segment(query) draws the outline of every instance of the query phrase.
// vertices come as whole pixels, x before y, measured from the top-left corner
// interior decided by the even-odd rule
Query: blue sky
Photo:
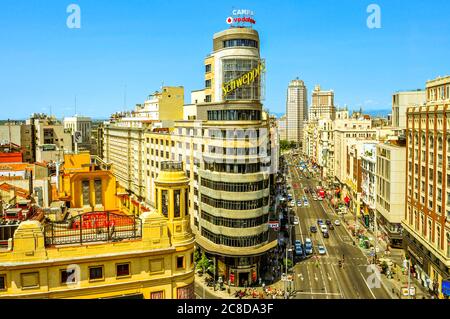
[[[184,85],[186,101],[190,100],[190,91],[203,87],[203,59],[211,51],[213,34],[229,27],[224,21],[233,8],[249,8],[255,11],[256,29],[260,32],[262,56],[266,59],[266,99],[264,103],[272,112],[283,113],[285,108],[286,88],[290,80],[298,76],[305,81],[310,93],[315,84],[320,84],[325,89],[334,89],[336,104],[367,110],[390,108],[392,93],[398,90],[423,88],[428,79],[449,74],[450,66],[450,1],[362,0],[223,1],[123,0],[44,0],[0,0],[0,118],[25,118],[34,112],[52,112],[59,117],[74,114],[74,97],[77,96],[78,113],[95,117],[105,117],[123,108],[125,85],[127,93],[127,108],[132,109],[136,103],[142,103],[147,95],[160,87],[162,82],[166,85]],[[369,29],[366,25],[368,14],[365,9],[373,2],[381,7],[381,29]],[[81,7],[81,29],[68,29],[66,8],[73,2]]]

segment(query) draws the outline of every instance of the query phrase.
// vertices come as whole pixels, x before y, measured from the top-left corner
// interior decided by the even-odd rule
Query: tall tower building
[[[287,137],[288,141],[293,141],[299,144],[303,139],[303,128],[304,122],[308,119],[307,96],[307,89],[303,81],[296,78],[295,80],[291,81],[288,87],[287,92],[286,106],[287,132]]]
[[[320,85],[316,85],[312,93],[312,103],[309,112],[309,120],[329,119],[333,120],[335,119],[336,111],[334,104],[334,94],[333,90],[325,91],[321,89]]]

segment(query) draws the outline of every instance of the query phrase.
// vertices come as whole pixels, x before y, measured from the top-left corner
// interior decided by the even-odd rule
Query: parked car
[[[315,226],[311,226],[310,228],[310,232],[313,233],[317,233],[317,227]]]
[[[327,224],[325,225],[331,225],[332,224],[331,220],[327,219],[325,223]]]
[[[341,220],[335,220],[334,224],[337,226],[339,226],[341,224],[340,221]]]
[[[298,225],[299,223],[299,218],[296,216],[294,216],[294,220],[293,223],[294,225]]]
[[[321,226],[320,224],[320,228],[321,232],[327,232],[328,231],[328,227],[326,225],[322,224]]]
[[[333,224],[331,224],[328,226],[329,230],[334,230],[334,228]]]
[[[327,230],[326,232],[324,232],[322,233],[324,238],[329,238],[329,234]]]
[[[309,202],[306,200],[305,199],[303,204],[306,208],[307,207],[309,206]]]
[[[320,225],[318,226],[323,225],[323,223],[324,223],[322,219],[318,219],[317,222],[317,224]]]
[[[297,200],[297,206],[300,207],[302,206],[302,201],[301,200]]]

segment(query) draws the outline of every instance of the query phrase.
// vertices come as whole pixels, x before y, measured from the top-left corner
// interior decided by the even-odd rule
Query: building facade
[[[92,118],[88,117],[76,115],[72,117],[67,117],[63,119],[64,128],[70,131],[73,137],[73,144],[72,149],[80,151],[91,151],[92,124]],[[81,134],[80,141],[76,141],[75,132],[80,132],[76,134]]]
[[[401,223],[405,209],[405,190],[406,172],[405,173],[406,152],[405,141],[397,139],[378,144],[376,150],[376,208],[378,228],[383,237],[386,237],[388,243],[393,247],[402,247],[402,228]]]
[[[407,161],[406,198],[406,209],[403,223],[404,233],[404,248],[413,265],[412,269],[421,283],[442,298],[442,282],[450,278],[450,191],[449,187],[450,179],[449,169],[450,165],[450,137],[447,132],[450,125],[450,113],[449,109],[450,95],[450,76],[442,78],[437,78],[426,83],[426,106],[407,108],[407,125],[406,129],[407,145],[406,157]]]
[[[61,198],[70,208],[62,221],[46,222],[42,224],[37,221],[26,221],[21,223],[11,239],[7,249],[0,249],[0,298],[88,299],[101,298],[106,299],[123,298],[168,299],[194,299],[194,237],[191,231],[186,199],[188,180],[184,173],[181,163],[168,162],[164,163],[159,177],[156,181],[158,198],[155,210],[143,213],[139,218],[131,215],[125,207],[120,207],[121,200],[114,183],[114,178],[110,171],[101,169],[95,165],[90,166],[89,156],[81,154],[67,159],[70,164],[63,168],[62,179],[63,194]],[[82,201],[91,194],[95,202],[97,193],[105,200],[101,206],[109,211],[91,211],[78,211],[87,207]],[[100,194],[95,183],[98,179],[104,186]],[[87,181],[90,191],[85,192],[83,181]]]
[[[286,106],[286,118],[287,122],[286,126],[287,132],[287,140],[295,142],[299,145],[303,140],[303,131],[304,121],[308,120],[307,93],[307,89],[303,81],[297,78],[289,83],[287,91]]]
[[[426,100],[426,92],[423,90],[418,90],[414,91],[407,91],[397,92],[393,94],[392,99],[392,127],[397,128],[404,130],[406,129],[406,113],[408,107],[421,106],[425,104]]]
[[[309,111],[309,115],[308,120],[313,121],[311,120],[327,119],[334,120],[336,115],[336,109],[334,105],[334,94],[333,90],[325,91],[321,89],[320,85],[316,85],[312,93],[312,101]]]

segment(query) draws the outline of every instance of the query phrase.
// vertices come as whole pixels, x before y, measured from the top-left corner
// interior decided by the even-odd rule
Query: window
[[[63,284],[71,284],[76,282],[76,278],[75,273],[76,269],[74,268],[72,269],[64,269],[60,271],[60,283]]]
[[[185,189],[184,194],[185,195],[184,198],[185,215],[188,215],[189,214],[188,199],[188,191],[189,190]]]
[[[207,73],[211,72],[211,64],[207,64],[206,66],[205,64],[205,73]]]
[[[0,275],[0,291],[5,290],[6,290],[6,275]]]
[[[185,268],[184,267],[184,256],[178,256],[177,259],[177,269]]]
[[[89,180],[85,180],[83,181],[82,182],[82,192],[83,206],[90,206],[90,185]]]
[[[205,81],[205,88],[211,88],[211,80],[209,79]]]
[[[205,98],[205,102],[209,103],[210,101],[211,103],[211,95],[206,95]]]
[[[101,179],[97,179],[94,181],[95,197],[95,204],[98,205],[102,205],[103,202],[102,197],[103,192],[102,191],[102,181]]]
[[[181,202],[180,204],[181,198],[181,191],[179,190],[174,190],[174,216],[175,218],[179,218],[181,214],[180,207],[181,209]]]
[[[117,264],[116,267],[116,275],[117,277],[121,277],[130,276],[130,263],[125,263],[121,264]]]
[[[162,214],[166,217],[168,216],[169,198],[168,191],[166,190],[162,190],[161,194],[162,202]]]
[[[158,291],[156,292],[152,292],[151,295],[151,299],[164,299],[164,291]]]
[[[21,276],[21,284],[23,289],[32,288],[39,288],[39,272],[33,272],[29,273],[22,273]]]
[[[104,279],[103,274],[103,266],[96,266],[94,267],[89,267],[89,280],[100,280]]]

